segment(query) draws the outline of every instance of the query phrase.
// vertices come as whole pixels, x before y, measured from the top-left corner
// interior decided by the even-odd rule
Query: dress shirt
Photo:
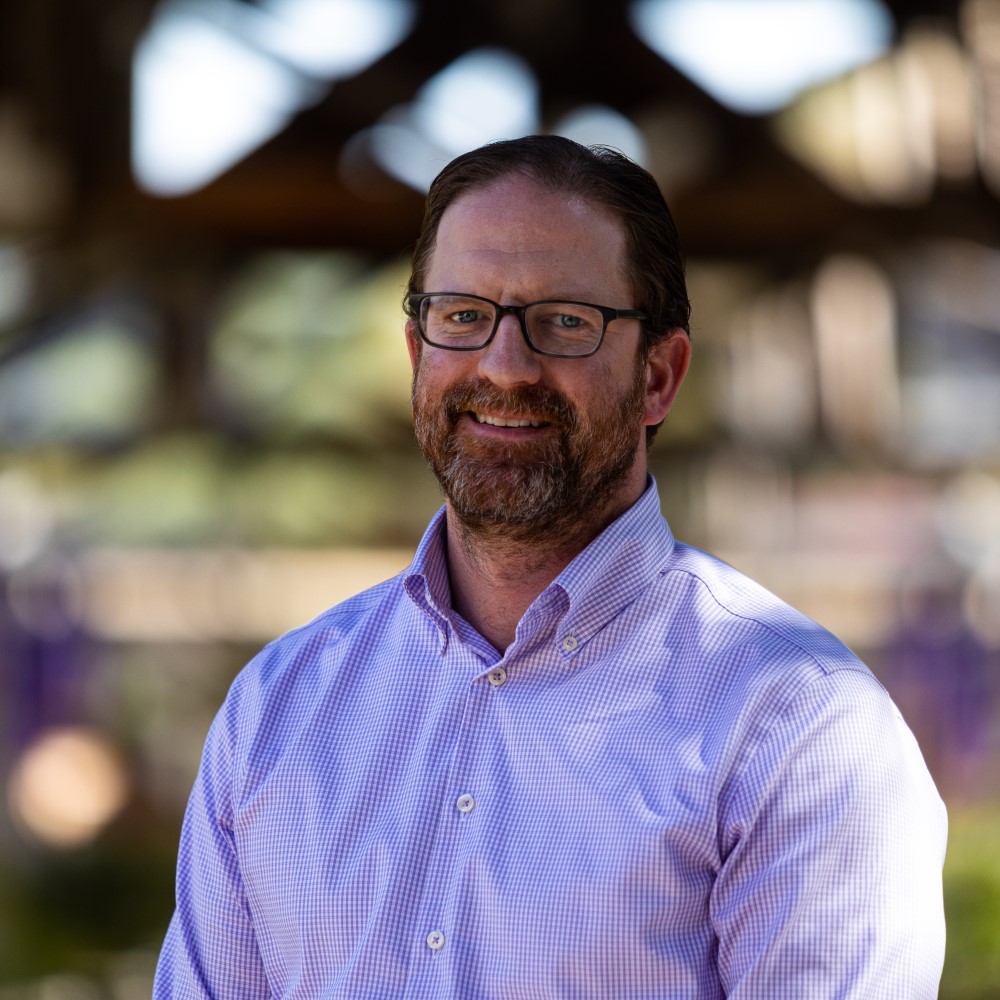
[[[502,655],[452,609],[446,566],[443,511],[432,521],[409,569],[270,644],[239,674],[210,731],[182,830],[175,911],[159,961],[154,997],[165,998],[498,998],[742,998],[746,1000],[935,997],[943,959],[942,875],[946,814],[912,735],[874,675],[835,637],[723,562],[673,540],[652,482],[640,500],[580,553],[524,613],[512,644]]]

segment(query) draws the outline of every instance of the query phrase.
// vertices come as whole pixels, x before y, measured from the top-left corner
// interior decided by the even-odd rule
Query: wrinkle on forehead
[[[622,270],[625,254],[625,231],[619,220],[607,209],[577,194],[552,189],[522,175],[513,175],[463,193],[443,212],[427,274],[437,273],[431,283],[452,285],[467,268],[478,276],[516,284],[522,281],[529,283],[538,297],[563,296],[595,301],[599,292],[614,295],[608,303],[621,308],[629,307],[629,292]]]
[[[560,218],[586,223],[598,217],[618,231],[622,232],[620,220],[606,207],[577,193],[547,186],[528,176],[513,174],[474,188],[457,197],[448,207],[442,217],[440,229],[449,217],[466,221],[469,215],[475,217],[482,214],[482,208],[474,209],[472,203],[482,204],[492,196],[491,204],[498,218],[529,233],[534,231],[544,235],[549,231],[554,220]],[[533,205],[540,210],[526,214],[525,209]]]

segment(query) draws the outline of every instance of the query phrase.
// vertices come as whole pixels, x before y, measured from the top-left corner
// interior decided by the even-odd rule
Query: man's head
[[[616,150],[600,146],[586,147],[560,136],[538,135],[492,143],[457,157],[441,171],[429,189],[420,233],[414,249],[407,295],[428,290],[425,281],[442,215],[460,195],[512,174],[522,174],[551,189],[571,194],[604,208],[621,223],[625,236],[625,257],[621,263],[636,307],[648,317],[642,328],[646,347],[677,329],[689,330],[690,307],[678,234],[671,214],[657,183],[649,173]]]
[[[652,298],[637,299],[635,289],[649,284],[650,265],[640,280],[629,263],[639,222],[636,206],[656,196],[659,234],[677,242],[663,199],[647,174],[616,154],[607,154],[615,169],[603,170],[601,157],[562,138],[536,137],[488,147],[458,159],[436,180],[416,256],[413,291],[433,295],[432,302],[408,300],[407,338],[415,373],[413,399],[417,437],[460,522],[479,531],[538,541],[596,531],[638,498],[646,479],[646,437],[664,418],[686,370],[689,350],[686,328],[666,322],[688,322],[681,263],[675,254],[660,271],[675,270],[684,304],[660,288]],[[630,199],[624,177],[639,177],[640,194]]]

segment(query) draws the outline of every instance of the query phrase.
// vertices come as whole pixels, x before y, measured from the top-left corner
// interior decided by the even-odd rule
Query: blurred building
[[[412,440],[400,304],[427,183],[452,156],[488,140],[545,130],[618,147],[650,168],[667,192],[687,252],[696,364],[652,458],[667,514],[677,534],[730,560],[842,636],[872,664],[914,728],[954,817],[949,917],[952,933],[942,997],[986,997],[1000,994],[1000,871],[989,823],[997,804],[1000,655],[1000,0],[786,0],[639,0],[582,7],[569,0],[125,0],[0,2],[0,732],[0,999],[146,996],[153,957],[168,916],[175,835],[207,725],[236,669],[262,642],[402,567],[439,497]]]

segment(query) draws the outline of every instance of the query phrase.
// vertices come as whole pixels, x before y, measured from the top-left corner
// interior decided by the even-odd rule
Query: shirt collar
[[[675,545],[675,540],[662,514],[655,480],[649,476],[646,489],[639,499],[573,559],[551,585],[562,589],[569,597],[569,606],[560,629],[560,635],[570,633],[575,637],[574,648],[581,646],[614,618],[644,591],[668,563]]]
[[[442,633],[442,638],[446,637],[448,619],[451,609],[450,583],[447,569],[444,540],[446,507],[442,506],[431,520],[419,544],[409,568],[404,572],[403,581],[404,587],[411,600],[432,619]]]
[[[537,612],[540,606],[565,607],[559,634],[572,633],[574,649],[586,642],[646,589],[667,563],[675,545],[674,537],[662,515],[655,480],[649,476],[646,489],[639,499],[575,557],[526,612],[525,617]],[[445,510],[443,506],[433,518],[423,536],[409,568],[404,574],[404,586],[411,599],[446,635],[452,607],[444,544]]]

